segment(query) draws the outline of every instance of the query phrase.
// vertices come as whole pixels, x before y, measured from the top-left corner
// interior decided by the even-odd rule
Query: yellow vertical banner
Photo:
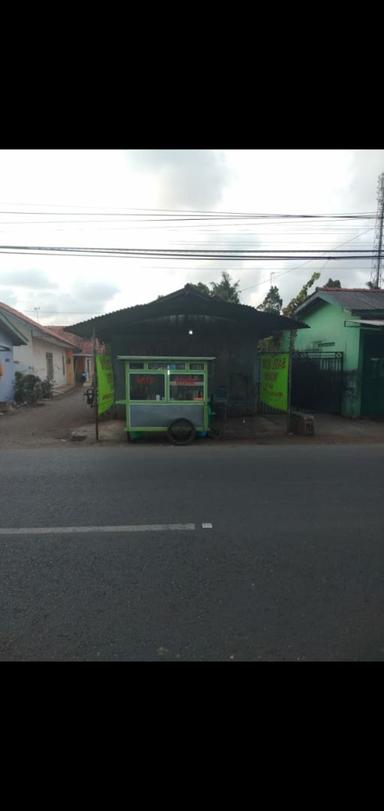
[[[98,415],[100,415],[107,411],[114,403],[114,384],[112,362],[111,356],[103,355],[96,355],[96,361],[97,383],[98,394],[97,401]]]
[[[289,353],[269,353],[260,355],[261,370],[260,379],[260,400],[265,404],[286,413],[288,409],[288,385],[289,363]]]

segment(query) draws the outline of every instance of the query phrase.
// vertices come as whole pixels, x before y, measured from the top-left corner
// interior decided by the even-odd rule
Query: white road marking
[[[213,528],[213,524],[211,523],[202,523],[202,528],[211,529]]]
[[[120,533],[139,532],[174,531],[195,530],[197,526],[193,523],[187,523],[185,524],[152,524],[130,525],[94,526],[75,526],[53,527],[42,527],[0,528],[0,535],[38,535],[90,533]]]

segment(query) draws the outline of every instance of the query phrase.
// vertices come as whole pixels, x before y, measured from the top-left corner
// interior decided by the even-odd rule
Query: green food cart
[[[170,441],[175,444],[189,444],[196,436],[207,436],[210,414],[208,390],[208,363],[214,361],[214,357],[176,357],[138,356],[118,355],[117,360],[125,364],[125,399],[118,402],[126,407],[126,424],[127,438],[135,439],[145,433],[156,432],[166,432]]]

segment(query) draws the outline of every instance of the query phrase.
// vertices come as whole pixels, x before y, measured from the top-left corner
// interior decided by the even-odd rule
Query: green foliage
[[[320,277],[320,272],[314,272],[309,280],[302,288],[299,292],[289,303],[282,311],[284,316],[289,317],[293,317],[295,310],[307,299],[309,290],[313,285]]]
[[[51,399],[53,395],[53,381],[48,378],[42,381],[41,382],[41,386],[43,399]]]
[[[24,374],[20,372],[16,372],[15,377],[15,401],[18,403],[26,403],[31,405],[37,402],[42,396],[41,383],[40,378],[32,374]]]
[[[282,311],[282,314],[287,317],[293,317],[297,307],[305,301],[308,296],[308,291],[320,276],[320,272],[315,272],[299,292]],[[277,287],[271,287],[269,292],[263,302],[258,309],[279,314],[277,308],[278,302],[282,302],[280,298],[279,292]],[[280,351],[283,336],[283,332],[279,331],[272,336],[261,340],[258,344],[259,351]],[[296,334],[294,330],[293,338]]]
[[[211,292],[208,286],[205,284],[201,282],[198,282],[198,284],[193,286],[198,290],[198,291],[206,295],[210,296],[211,294]]]
[[[374,290],[380,289],[381,288],[377,286],[376,283],[372,282],[373,281],[368,281],[366,284],[369,289]]]
[[[229,273],[223,270],[220,282],[210,282],[210,288],[205,284],[201,282],[194,285],[197,290],[202,293],[209,296],[219,298],[226,302],[239,304],[240,302],[238,287],[241,281],[233,282]]]
[[[225,301],[236,304],[240,303],[238,288],[241,281],[233,282],[232,281],[230,274],[223,270],[221,280],[219,283],[211,282],[212,291],[211,295],[220,298]]]
[[[53,383],[51,380],[46,380],[42,381],[38,376],[31,374],[24,374],[20,372],[15,372],[15,402],[22,404],[34,405],[40,400],[52,397]]]
[[[330,277],[328,281],[325,286],[325,287],[330,288],[341,288],[341,284],[339,280],[334,280],[331,278]]]
[[[283,301],[280,296],[279,291],[277,286],[271,286],[262,304],[258,306],[258,310],[271,313],[280,314]]]

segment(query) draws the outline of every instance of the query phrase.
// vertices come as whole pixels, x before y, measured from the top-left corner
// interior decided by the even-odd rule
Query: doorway
[[[53,354],[47,351],[46,356],[47,377],[48,380],[53,380],[54,376],[53,361]]]
[[[364,334],[363,338],[364,356],[363,354],[362,386],[361,415],[370,417],[379,416],[384,416],[384,332],[379,334]]]

